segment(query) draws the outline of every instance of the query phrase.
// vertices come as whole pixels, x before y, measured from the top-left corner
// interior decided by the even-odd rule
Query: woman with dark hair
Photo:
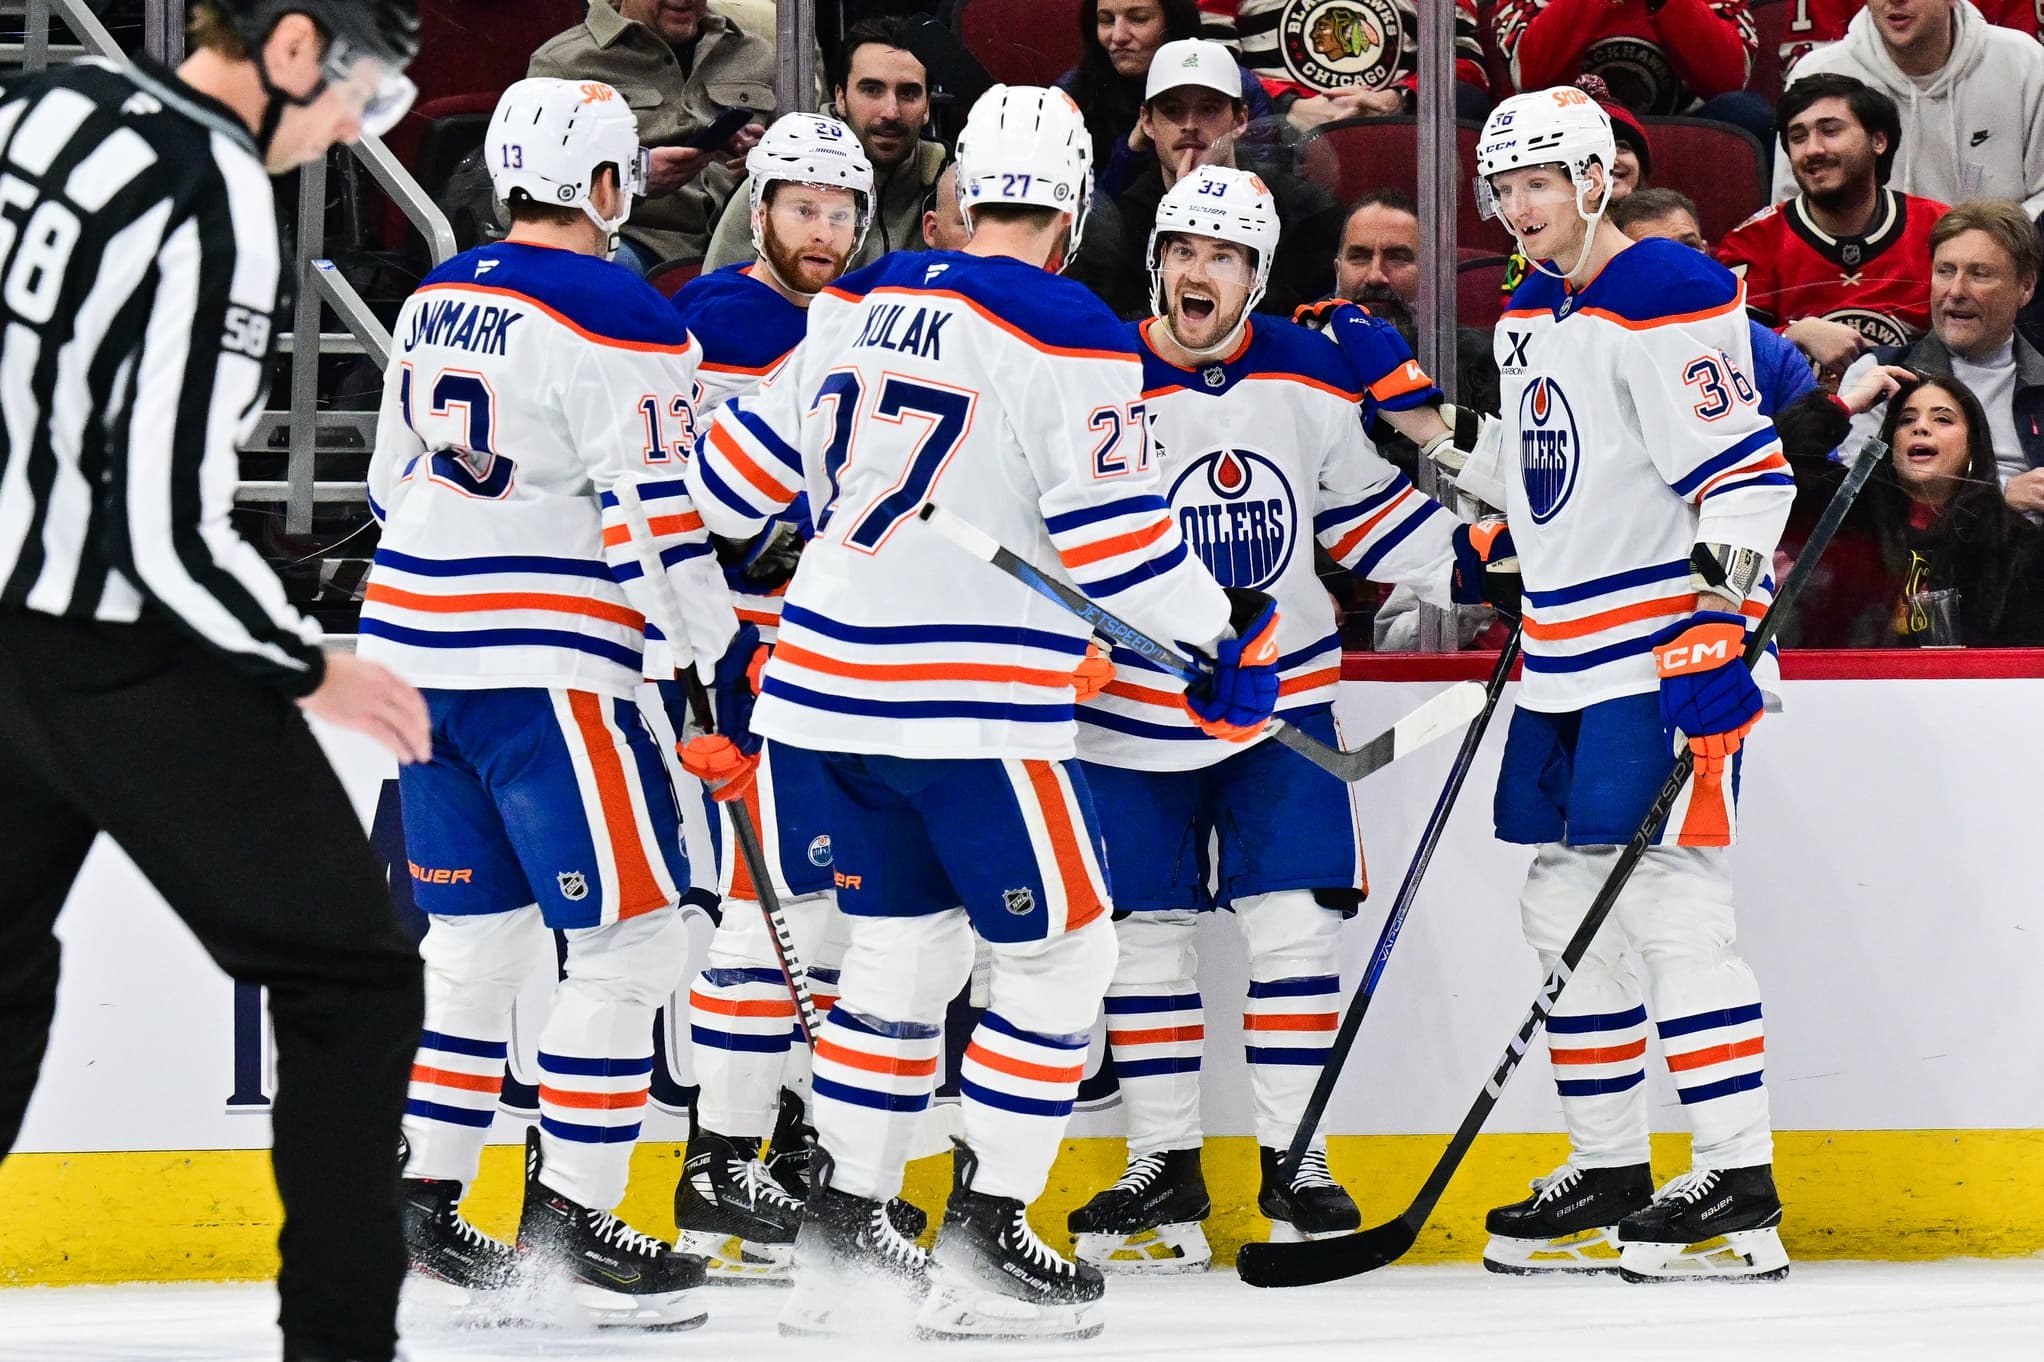
[[[1891,449],[1864,489],[1843,542],[1861,546],[1839,560],[1840,580],[1819,594],[1820,605],[1790,640],[1803,646],[2044,646],[2044,533],[2004,503],[1986,415],[1975,394],[1958,379],[1933,376],[1907,380],[1889,397],[1879,436]],[[1797,461],[1805,505],[1827,498],[1841,465],[1823,465],[1814,479],[1810,465]],[[1846,574],[1843,565],[1856,558],[1856,570]]]
[[[1111,198],[1143,172],[1154,153],[1137,127],[1151,62],[1164,43],[1201,36],[1201,18],[1197,0],[1082,0],[1078,14],[1082,50],[1078,65],[1056,82],[1074,98],[1092,135],[1096,192]],[[1251,121],[1273,114],[1270,98],[1253,72],[1242,70],[1243,99]]]

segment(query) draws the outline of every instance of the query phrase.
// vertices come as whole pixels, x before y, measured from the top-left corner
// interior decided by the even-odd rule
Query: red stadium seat
[[[703,271],[704,262],[702,257],[669,259],[655,266],[647,275],[647,281],[664,295],[670,298],[686,284],[700,275]]]
[[[1395,187],[1416,196],[1418,177],[1417,120],[1408,116],[1343,120],[1327,124],[1310,133],[1302,148],[1302,161],[1311,171],[1332,149],[1334,169],[1332,179],[1322,181],[1346,205],[1370,190]],[[1500,223],[1483,221],[1477,214],[1472,188],[1475,171],[1475,150],[1482,128],[1475,122],[1458,122],[1458,131],[1457,247],[1501,251],[1511,250],[1510,235]]]
[[[1465,252],[1457,267],[1456,294],[1457,321],[1459,325],[1484,330],[1492,329],[1500,319],[1507,297],[1501,290],[1510,257],[1497,254],[1473,254]]]
[[[1677,189],[1697,202],[1704,238],[1713,243],[1767,203],[1769,190],[1765,169],[1766,160],[1763,148],[1751,134],[1727,124],[1685,117],[1650,117],[1642,120],[1651,145],[1654,186]]]
[[[1049,86],[1077,64],[1080,55],[1079,0],[958,0],[952,23],[961,41],[1000,83]]]
[[[1765,98],[1771,103],[1778,99],[1783,83],[1783,72],[1780,52],[1790,18],[1797,6],[1792,0],[1754,0],[1749,10],[1757,30],[1758,47],[1747,89]]]

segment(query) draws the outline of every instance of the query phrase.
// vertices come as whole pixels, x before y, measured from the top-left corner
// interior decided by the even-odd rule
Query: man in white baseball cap
[[[1247,125],[1240,67],[1228,49],[1219,43],[1198,39],[1180,39],[1160,46],[1149,69],[1139,127],[1156,150],[1166,189],[1201,164],[1232,165],[1233,140]]]

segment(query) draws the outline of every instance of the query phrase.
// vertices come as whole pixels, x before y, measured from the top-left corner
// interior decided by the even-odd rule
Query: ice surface
[[[635,1362],[645,1359],[757,1362],[928,1359],[932,1362],[1018,1362],[1022,1359],[1254,1359],[1258,1362],[1336,1362],[1626,1359],[1630,1362],[1773,1362],[1777,1359],[2044,1359],[2044,1260],[1922,1263],[1800,1263],[1786,1282],[1655,1285],[1499,1278],[1468,1267],[1393,1268],[1346,1284],[1285,1292],[1255,1291],[1227,1274],[1110,1284],[1106,1333],[1082,1343],[969,1344],[831,1343],[780,1338],[773,1324],[783,1293],[769,1286],[710,1290],[708,1324],[688,1334],[656,1335],[578,1330],[462,1330],[439,1325],[409,1328],[405,1346],[410,1362]],[[259,1284],[0,1289],[0,1360],[7,1362],[275,1362],[273,1291]]]

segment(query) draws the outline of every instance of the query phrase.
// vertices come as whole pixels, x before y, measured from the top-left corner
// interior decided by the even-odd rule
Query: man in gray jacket
[[[1869,0],[1866,8],[1852,18],[1844,40],[1815,49],[1794,68],[1797,80],[1822,71],[1850,75],[1889,95],[1901,110],[1900,158],[1888,183],[1897,191],[1950,204],[1979,197],[2018,201],[2033,221],[2044,211],[2044,47],[2024,33],[1991,25],[1968,0]],[[1775,158],[1773,197],[1779,202],[1798,193],[1787,157]]]
[[[948,155],[940,144],[921,140],[930,118],[929,88],[925,65],[911,52],[904,20],[892,16],[861,20],[846,31],[841,70],[833,83],[836,115],[851,127],[874,171],[874,223],[847,267],[856,269],[896,249],[923,249],[921,226],[925,196],[936,182]],[[734,195],[717,223],[706,253],[706,271],[754,257],[748,195]]]
[[[666,259],[702,257],[712,229],[740,181],[744,156],[775,116],[777,64],[773,47],[708,8],[707,0],[591,0],[587,20],[547,41],[530,58],[528,75],[607,82],[627,101],[638,123],[641,143],[652,150],[650,191],[633,212],[618,259],[642,272]],[[696,147],[685,144],[729,109],[753,110],[758,115],[718,147]]]

